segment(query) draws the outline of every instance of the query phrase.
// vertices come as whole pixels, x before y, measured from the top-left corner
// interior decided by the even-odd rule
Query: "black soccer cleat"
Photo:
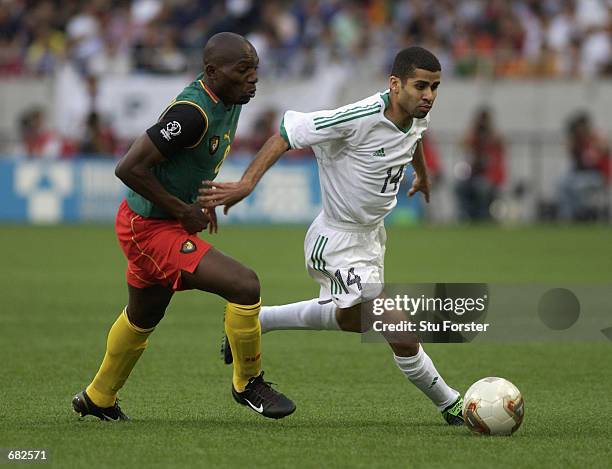
[[[94,404],[86,393],[86,391],[82,391],[74,396],[72,400],[72,406],[74,411],[82,417],[88,415],[92,415],[104,421],[125,421],[130,420],[128,416],[124,414],[118,404],[118,400],[116,400],[114,405],[110,407],[102,408]]]
[[[445,420],[449,425],[454,426],[461,426],[465,424],[462,414],[463,399],[460,395],[455,402],[451,404],[442,411],[442,415]]]
[[[222,342],[220,352],[221,350],[221,355],[223,360],[226,365],[229,365],[233,363],[233,356],[230,344],[227,335],[224,334]]]
[[[263,370],[260,375],[249,380],[244,391],[240,393],[236,391],[232,384],[232,396],[238,403],[249,407],[254,411],[268,418],[279,419],[287,416],[293,413],[296,409],[295,403],[281,393],[272,388],[271,383],[263,380]]]

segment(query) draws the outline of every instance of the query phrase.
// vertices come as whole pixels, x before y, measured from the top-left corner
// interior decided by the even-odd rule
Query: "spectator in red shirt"
[[[19,121],[20,141],[15,151],[18,157],[25,157],[29,159],[55,159],[64,156],[64,144],[61,138],[54,132],[46,127],[45,120],[45,114],[43,110],[39,108],[33,108],[24,112]]]
[[[86,121],[84,134],[79,146],[79,153],[83,156],[91,156],[114,157],[117,149],[117,140],[111,128],[103,123],[98,113],[92,110],[87,117]]]
[[[490,206],[498,196],[505,180],[505,149],[503,140],[495,128],[490,110],[482,107],[476,114],[471,126],[464,137],[463,144],[468,160],[459,176],[460,180],[456,188],[459,206],[460,219],[464,220],[481,221],[491,219]]]
[[[569,173],[561,182],[559,189],[559,214],[561,219],[568,221],[579,221],[596,219],[604,214],[606,209],[606,187],[611,178],[610,157],[610,148],[608,143],[593,127],[590,116],[584,112],[580,112],[570,119],[567,126],[568,150],[571,161],[571,168]]]

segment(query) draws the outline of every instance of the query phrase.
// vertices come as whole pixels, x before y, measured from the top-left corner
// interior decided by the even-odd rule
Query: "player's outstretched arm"
[[[243,175],[240,181],[234,182],[222,182],[202,181],[204,187],[199,190],[200,194],[197,200],[203,208],[213,209],[218,206],[224,205],[224,214],[227,214],[231,207],[249,195],[266,172],[280,157],[285,152],[289,149],[289,145],[283,137],[277,133],[268,139],[259,151]]]
[[[217,227],[214,218],[204,213],[199,205],[189,205],[179,199],[168,192],[157,179],[151,170],[154,166],[164,162],[165,158],[154,145],[149,136],[145,133],[136,140],[125,155],[119,162],[115,169],[115,175],[133,190],[147,199],[178,220],[189,233],[201,232],[211,221],[211,231]]]
[[[412,163],[414,170],[414,178],[412,186],[407,195],[411,197],[419,191],[423,193],[426,202],[429,203],[429,195],[430,187],[423,149],[422,141],[419,141],[416,148],[413,156]]]

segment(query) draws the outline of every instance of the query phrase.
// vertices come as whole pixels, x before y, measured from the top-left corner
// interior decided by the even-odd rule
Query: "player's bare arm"
[[[200,195],[197,199],[201,206],[214,211],[214,207],[224,205],[224,214],[227,214],[231,207],[242,200],[250,194],[268,169],[277,162],[281,155],[289,149],[288,143],[277,133],[268,139],[253,160],[243,175],[240,181],[234,182],[221,182],[203,181],[204,187],[200,189]]]
[[[427,203],[429,203],[429,195],[430,185],[426,166],[424,156],[422,141],[419,141],[414,153],[412,163],[414,170],[414,180],[411,188],[408,193],[408,197],[412,197],[416,192],[422,192]]]
[[[195,204],[189,205],[169,193],[164,188],[154,175],[151,170],[156,165],[163,163],[166,159],[154,145],[149,136],[145,133],[137,139],[117,165],[115,171],[116,176],[132,189],[161,208],[180,222],[188,233],[195,233],[204,230],[211,222],[211,230],[216,228],[216,221],[214,215],[214,211],[210,211],[211,215],[204,213],[199,205]]]

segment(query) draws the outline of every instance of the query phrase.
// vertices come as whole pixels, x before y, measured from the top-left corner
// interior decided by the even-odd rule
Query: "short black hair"
[[[403,82],[405,79],[413,76],[416,69],[422,69],[433,72],[441,71],[441,67],[440,63],[433,53],[421,47],[413,46],[401,50],[396,56],[394,60],[391,72],[391,75],[397,77]]]

